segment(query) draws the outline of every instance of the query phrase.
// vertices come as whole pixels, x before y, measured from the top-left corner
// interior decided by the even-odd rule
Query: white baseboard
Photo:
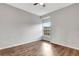
[[[33,40],[31,41],[20,43],[15,44],[4,47],[1,47],[0,50],[9,48],[14,47],[25,44],[33,42],[38,41],[38,40]],[[42,39],[38,39],[40,40]]]
[[[8,45],[10,46],[0,48],[0,50],[3,49],[14,47],[25,44],[30,43],[35,41],[39,41],[38,40],[34,40],[32,41],[26,42],[14,44],[15,45]],[[56,44],[67,47],[74,49],[79,50],[79,48],[75,47],[65,44],[64,45],[61,41],[61,43],[56,41],[49,41],[52,43]],[[40,38],[39,40],[41,40]],[[48,40],[47,39],[47,41],[48,41]]]
[[[68,45],[61,42],[55,42],[57,41],[53,42],[55,41],[50,42],[52,43],[63,46],[74,49],[79,50],[79,48]]]

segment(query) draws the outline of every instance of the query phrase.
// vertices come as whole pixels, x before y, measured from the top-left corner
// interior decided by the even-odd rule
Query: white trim
[[[51,43],[57,44],[63,46],[74,49],[79,50],[79,48],[71,46],[61,42],[57,42],[53,41],[51,42],[50,40],[50,44]]]
[[[39,40],[33,40],[33,41],[26,42],[20,43],[15,44],[4,47],[0,48],[0,50],[9,48],[14,47],[25,44],[37,41]],[[40,40],[42,39],[38,39]]]
[[[49,16],[44,17],[42,18],[43,20],[46,19],[50,19],[52,17]]]

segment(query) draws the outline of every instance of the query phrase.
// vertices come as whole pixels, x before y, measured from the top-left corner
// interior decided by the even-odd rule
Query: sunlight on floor
[[[53,54],[52,45],[48,43],[43,43],[42,45],[42,49],[41,47],[43,55],[48,56],[54,55]]]

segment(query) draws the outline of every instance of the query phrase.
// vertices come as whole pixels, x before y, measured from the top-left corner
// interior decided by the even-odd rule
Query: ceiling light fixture
[[[44,3],[39,3],[40,5],[44,5]]]
[[[38,5],[39,4],[41,6],[45,7],[46,6],[45,3],[35,3],[32,5]]]

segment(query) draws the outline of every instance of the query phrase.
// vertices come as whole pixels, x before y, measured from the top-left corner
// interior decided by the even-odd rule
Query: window
[[[43,25],[42,23],[43,27],[43,34],[49,36],[50,35],[51,27],[51,22],[50,18],[45,18],[47,19],[43,19]]]

